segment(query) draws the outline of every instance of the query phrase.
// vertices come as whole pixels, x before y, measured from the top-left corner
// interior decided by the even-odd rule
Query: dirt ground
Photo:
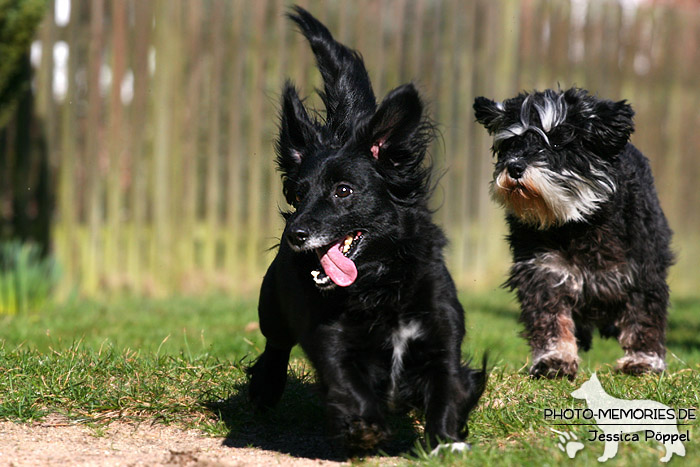
[[[195,430],[185,431],[172,427],[148,423],[134,425],[121,422],[114,422],[99,430],[57,418],[52,418],[36,424],[0,422],[0,466],[64,466],[247,466],[283,465],[288,466],[319,466],[342,465],[333,461],[294,457],[278,452],[254,448],[225,447],[222,438],[208,437]]]

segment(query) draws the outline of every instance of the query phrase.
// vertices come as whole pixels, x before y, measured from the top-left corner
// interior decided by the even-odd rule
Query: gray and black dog
[[[669,293],[666,279],[673,257],[670,247],[671,232],[659,203],[647,158],[628,141],[634,129],[632,108],[624,101],[615,102],[598,98],[581,89],[573,88],[568,90],[525,93],[499,103],[480,96],[474,103],[476,118],[493,136],[493,151],[496,158],[491,197],[505,208],[513,263],[506,285],[516,291],[521,307],[521,317],[532,352],[531,376],[574,378],[578,369],[578,349],[589,350],[595,327],[604,336],[617,338],[625,353],[617,362],[617,368],[626,373],[660,372],[665,369],[665,334]]]

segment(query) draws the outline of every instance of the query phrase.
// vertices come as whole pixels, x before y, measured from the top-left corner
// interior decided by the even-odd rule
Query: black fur
[[[626,355],[617,361],[619,369],[630,374],[665,369],[665,334],[669,292],[665,277],[673,259],[670,247],[671,233],[657,197],[648,161],[628,140],[634,129],[632,108],[624,101],[616,102],[595,98],[582,89],[525,93],[500,104],[479,96],[474,103],[476,118],[494,137],[495,168],[491,194],[506,210],[513,264],[507,286],[516,289],[522,312],[521,317],[533,354],[532,376],[575,376],[578,368],[577,348],[590,348],[593,329],[598,328],[603,336],[617,337]]]
[[[278,253],[263,280],[259,303],[260,328],[267,340],[265,351],[250,370],[250,398],[261,410],[275,405],[283,393],[290,350],[298,342],[316,368],[325,399],[328,419],[334,434],[343,439],[351,452],[373,450],[388,434],[385,418],[389,408],[417,408],[426,415],[426,432],[431,442],[438,440],[459,441],[466,435],[466,418],[484,390],[486,374],[463,365],[460,360],[465,318],[442,254],[446,241],[442,232],[432,221],[428,204],[430,167],[424,159],[434,131],[424,114],[422,102],[413,84],[397,87],[377,106],[364,64],[357,53],[334,41],[327,29],[302,8],[296,7],[290,16],[311,45],[324,81],[325,120],[311,118],[290,82],[284,87],[277,152],[286,199],[295,209],[285,214],[286,225]],[[353,240],[349,252],[340,257],[344,238]],[[340,264],[338,273],[330,263]]]

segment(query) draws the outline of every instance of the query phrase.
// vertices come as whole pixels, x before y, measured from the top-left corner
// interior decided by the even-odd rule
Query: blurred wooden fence
[[[308,96],[321,83],[308,47],[283,16],[289,3],[282,0],[230,1],[56,0],[71,7],[69,19],[59,7],[44,21],[35,45],[37,111],[44,122],[56,188],[54,247],[69,283],[88,293],[125,289],[146,292],[192,292],[215,289],[252,291],[258,284],[282,230],[278,207],[285,206],[273,164],[279,93],[284,79],[290,76]],[[362,52],[379,97],[403,82],[416,81],[429,102],[432,115],[440,125],[442,138],[431,151],[440,171],[447,170],[434,197],[438,219],[451,239],[448,261],[460,287],[491,287],[501,282],[509,263],[502,214],[487,197],[492,168],[487,134],[473,123],[472,102],[478,94],[503,99],[525,89],[579,85],[610,99],[629,99],[637,111],[637,130],[632,140],[651,158],[663,204],[675,231],[679,262],[672,284],[685,289],[697,286],[697,265],[700,260],[700,158],[700,11],[696,8],[675,9],[644,3],[637,8],[623,7],[616,1],[407,0],[299,1],[326,22],[337,38]],[[318,97],[308,101],[320,107]]]

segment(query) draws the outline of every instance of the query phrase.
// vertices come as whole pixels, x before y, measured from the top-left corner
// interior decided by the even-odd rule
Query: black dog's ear
[[[286,199],[291,205],[294,198],[294,192],[288,181],[294,177],[303,159],[311,149],[313,144],[317,138],[317,131],[294,87],[288,80],[283,88],[279,135],[276,146],[277,152],[277,165],[282,174],[284,182],[283,188]]]
[[[291,13],[287,15],[298,27],[308,41],[315,56],[318,67],[323,79],[324,90],[319,93],[326,108],[326,126],[338,141],[345,141],[352,133],[357,121],[374,113],[377,105],[368,74],[361,57],[358,53],[335,41],[329,30],[306,10],[298,6],[294,6]]]
[[[277,143],[278,155],[277,161],[280,169],[285,174],[300,164],[311,144],[316,138],[317,132],[293,84],[288,81],[284,86],[282,98],[279,139]]]
[[[424,106],[415,87],[411,84],[406,84],[393,89],[379,106],[377,112],[370,118],[361,123],[356,139],[360,153],[376,162],[375,166],[388,185],[389,191],[396,202],[409,205],[425,200],[431,188],[432,165],[425,161],[428,147],[435,137],[435,128],[424,115]]]
[[[486,128],[490,135],[494,133],[501,127],[500,122],[505,113],[503,105],[484,97],[477,97],[474,102],[473,107],[475,112],[476,120]]]
[[[400,165],[405,158],[417,153],[416,148],[420,153],[420,148],[411,147],[415,140],[414,136],[419,129],[423,118],[423,105],[416,89],[412,84],[406,84],[396,88],[389,93],[369,122],[368,128],[370,137],[368,141],[369,145],[367,149],[374,159],[385,162],[390,162],[394,165]]]
[[[606,100],[602,100],[597,103],[593,111],[593,116],[591,120],[592,126],[592,130],[596,138],[605,143],[612,155],[618,154],[625,146],[634,130],[634,124],[633,120],[634,112],[631,106],[624,100],[616,102]]]

